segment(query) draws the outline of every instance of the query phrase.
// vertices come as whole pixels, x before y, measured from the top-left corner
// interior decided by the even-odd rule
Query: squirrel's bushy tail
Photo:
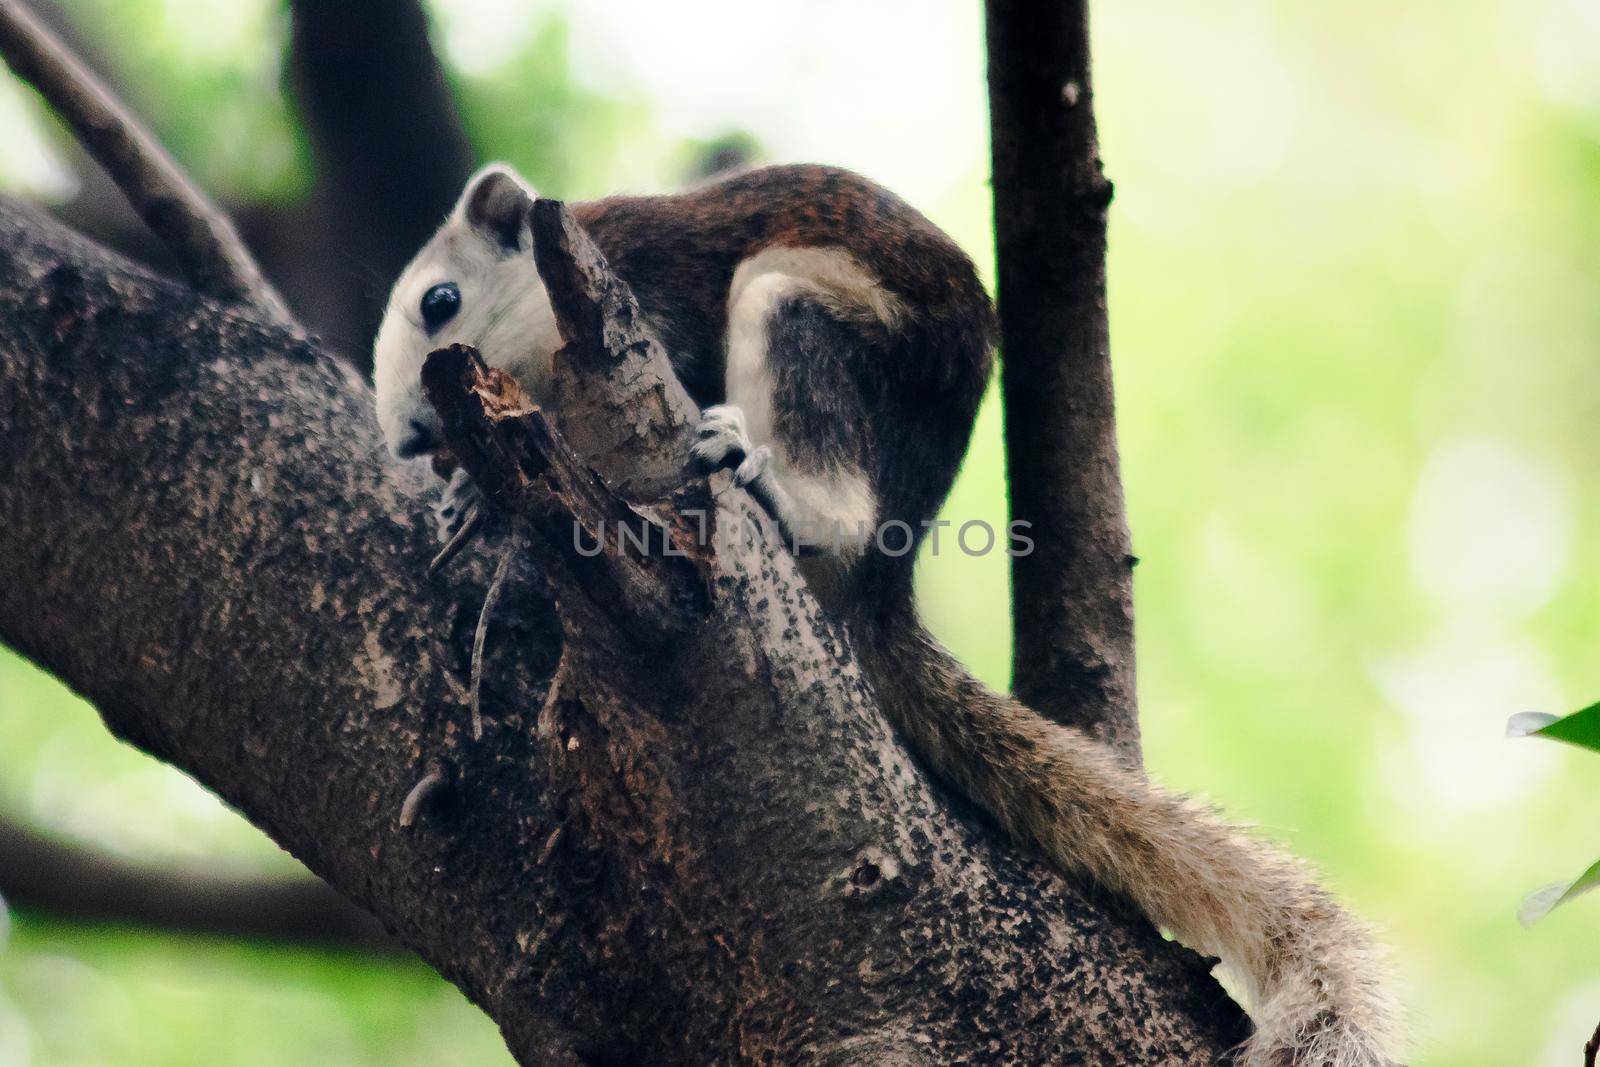
[[[977,681],[924,630],[908,605],[891,626],[881,617],[851,627],[853,642],[886,712],[929,769],[985,809],[1006,831],[1043,849],[1059,868],[1130,898],[1155,922],[1196,951],[1219,957],[1246,990],[1256,1031],[1238,1059],[1246,1067],[1380,1067],[1388,1064],[1396,1023],[1382,955],[1368,929],[1315,884],[1304,864],[1229,825],[1191,800],[1163,791],[1106,745],[1051,721]]]

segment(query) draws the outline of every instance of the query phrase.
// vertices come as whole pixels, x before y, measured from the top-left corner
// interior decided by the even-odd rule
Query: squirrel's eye
[[[451,281],[435,285],[426,291],[421,302],[420,309],[424,325],[430,333],[436,330],[455,315],[459,309],[461,298],[458,286]]]

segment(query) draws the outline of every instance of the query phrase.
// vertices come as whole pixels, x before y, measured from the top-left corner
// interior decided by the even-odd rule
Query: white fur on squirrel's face
[[[413,458],[435,450],[441,444],[439,419],[423,393],[420,376],[424,359],[432,351],[456,343],[474,346],[489,365],[508,372],[533,396],[538,396],[549,373],[550,356],[561,345],[553,313],[533,260],[526,209],[535,194],[514,171],[502,164],[492,164],[475,174],[446,222],[411,262],[394,285],[374,346],[374,374],[377,418],[390,450],[399,458]],[[430,332],[424,323],[421,303],[431,289],[452,282],[461,295],[456,312]]]

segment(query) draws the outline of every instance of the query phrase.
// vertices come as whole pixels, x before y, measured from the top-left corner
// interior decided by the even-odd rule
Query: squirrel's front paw
[[[708,474],[718,470],[738,467],[756,451],[748,434],[742,409],[735,405],[717,405],[704,409],[697,431],[697,439],[690,452],[690,465],[693,470]]]
[[[459,531],[471,513],[482,506],[481,495],[476,484],[464,469],[458,467],[453,472],[438,501],[434,506],[437,535],[440,543],[448,543]]]
[[[746,452],[734,472],[734,484],[740,487],[750,487],[767,474],[772,462],[772,450],[766,444]]]

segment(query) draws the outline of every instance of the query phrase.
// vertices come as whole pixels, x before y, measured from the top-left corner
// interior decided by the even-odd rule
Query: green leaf
[[[1600,703],[1596,703],[1546,725],[1535,731],[1537,735],[1554,739],[1596,751],[1600,751]]]
[[[1523,712],[1512,715],[1508,720],[1506,730],[1507,738],[1517,738],[1528,736],[1549,725],[1559,721],[1558,716],[1540,712]]]
[[[1544,917],[1555,908],[1600,885],[1600,861],[1597,861],[1575,880],[1569,883],[1559,883],[1545,887],[1530,894],[1518,909],[1518,919],[1524,927],[1530,927]]]

